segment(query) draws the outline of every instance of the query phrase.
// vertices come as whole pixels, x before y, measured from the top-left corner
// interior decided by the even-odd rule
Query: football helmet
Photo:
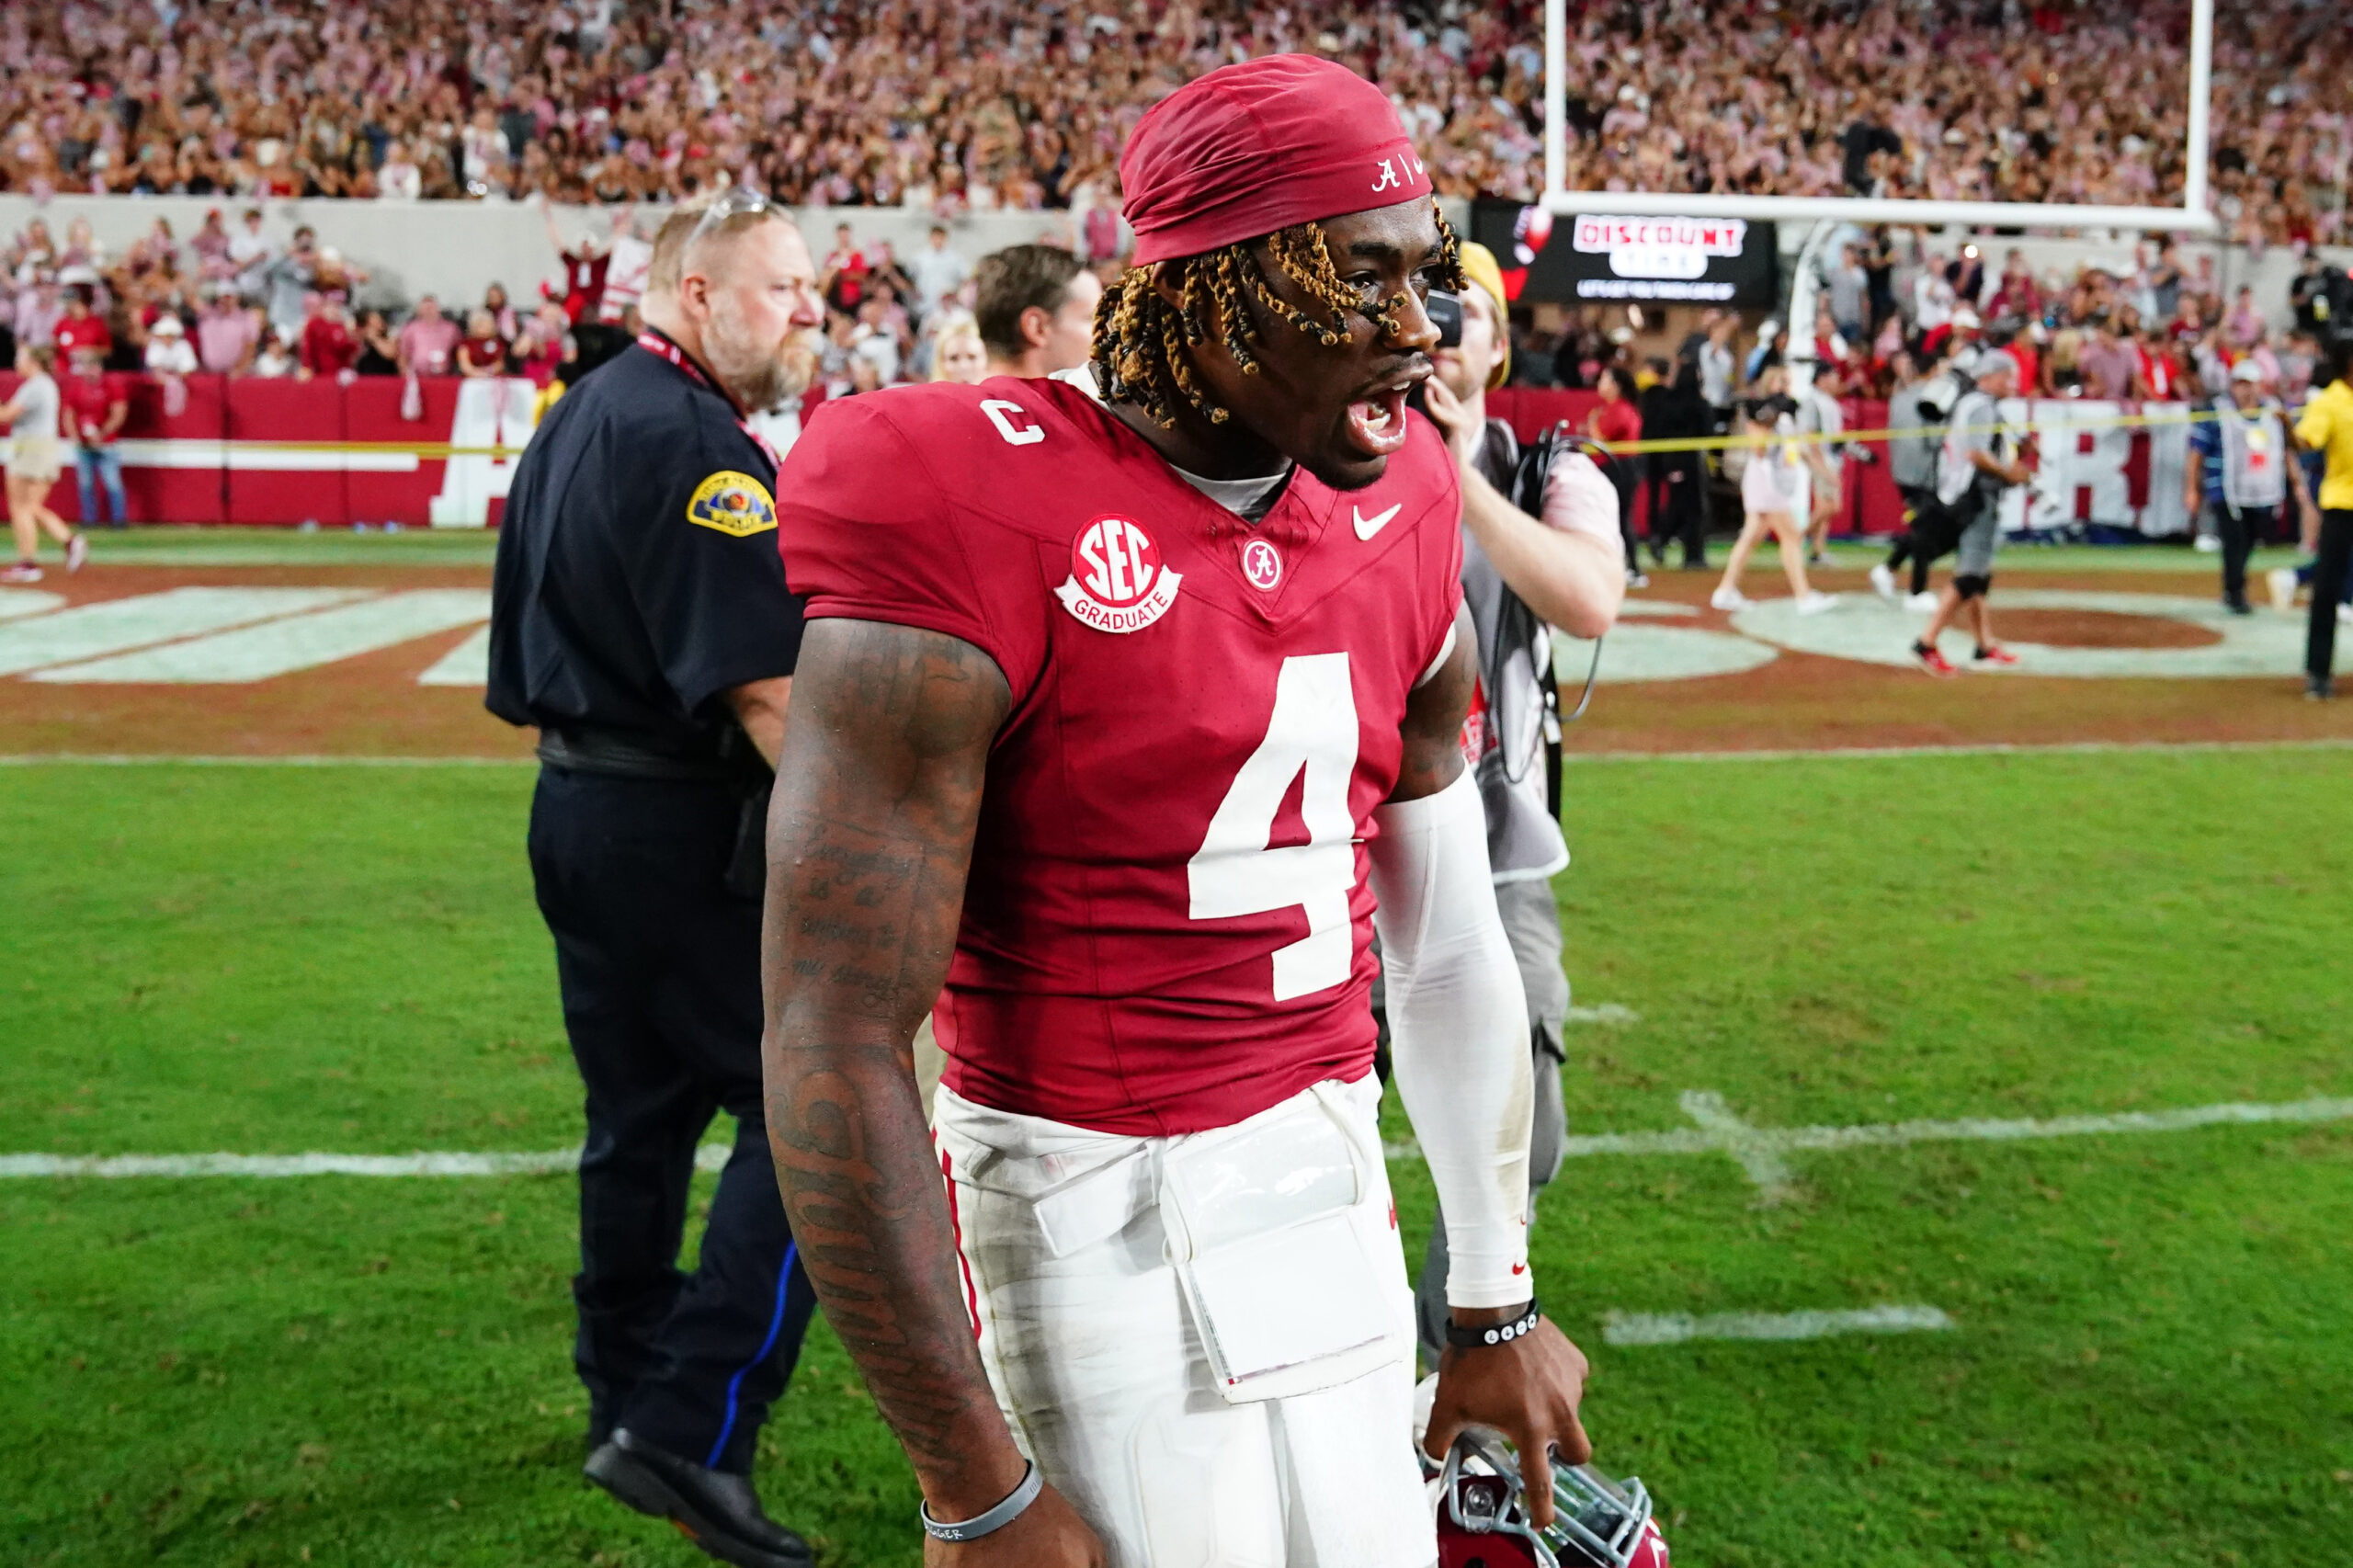
[[[1637,1478],[1618,1482],[1589,1466],[1551,1465],[1554,1523],[1539,1531],[1529,1520],[1518,1460],[1499,1435],[1483,1428],[1472,1428],[1456,1440],[1434,1483],[1440,1568],[1669,1568],[1669,1551],[1653,1514],[1652,1500]]]

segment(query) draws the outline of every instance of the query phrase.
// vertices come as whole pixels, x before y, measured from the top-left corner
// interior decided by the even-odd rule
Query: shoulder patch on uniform
[[[778,522],[773,498],[767,489],[753,476],[735,471],[720,471],[702,480],[691,494],[685,512],[688,522],[738,538],[777,529]]]

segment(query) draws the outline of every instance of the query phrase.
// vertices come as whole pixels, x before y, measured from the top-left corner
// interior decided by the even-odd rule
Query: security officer
[[[805,381],[823,308],[806,245],[785,212],[745,192],[673,214],[656,238],[639,338],[555,404],[521,459],[504,516],[494,574],[488,708],[510,722],[539,727],[541,767],[528,840],[540,906],[555,942],[566,1028],[586,1088],[576,1365],[589,1395],[588,1477],[634,1509],[675,1520],[710,1555],[749,1568],[798,1568],[813,1561],[805,1542],[767,1517],[750,1481],[757,1432],[790,1376],[814,1301],[778,1196],[761,1106],[759,962],[764,812],[801,631],[801,603],[788,592],[775,540],[775,454],[743,424]],[[694,1273],[676,1268],[698,1142],[720,1108],[737,1119]]]

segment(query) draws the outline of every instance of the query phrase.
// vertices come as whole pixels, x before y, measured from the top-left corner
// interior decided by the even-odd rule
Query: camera
[[[1461,347],[1462,339],[1462,306],[1459,295],[1451,292],[1433,290],[1426,298],[1425,312],[1439,331],[1438,347],[1454,348]]]
[[[1427,294],[1424,302],[1425,312],[1439,332],[1438,349],[1459,348],[1462,340],[1462,309],[1460,296],[1452,292],[1434,290]],[[1425,383],[1416,383],[1407,394],[1407,407],[1427,415]]]

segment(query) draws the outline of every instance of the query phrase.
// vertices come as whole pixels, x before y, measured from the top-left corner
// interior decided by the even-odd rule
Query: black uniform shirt
[[[714,756],[735,720],[720,694],[748,682],[790,675],[801,642],[802,601],[788,591],[778,548],[773,492],[777,470],[766,449],[741,426],[733,403],[690,369],[634,346],[582,380],[552,406],[519,461],[502,519],[494,574],[487,708],[509,722],[561,732],[586,728],[618,733],[653,751],[694,759]]]

